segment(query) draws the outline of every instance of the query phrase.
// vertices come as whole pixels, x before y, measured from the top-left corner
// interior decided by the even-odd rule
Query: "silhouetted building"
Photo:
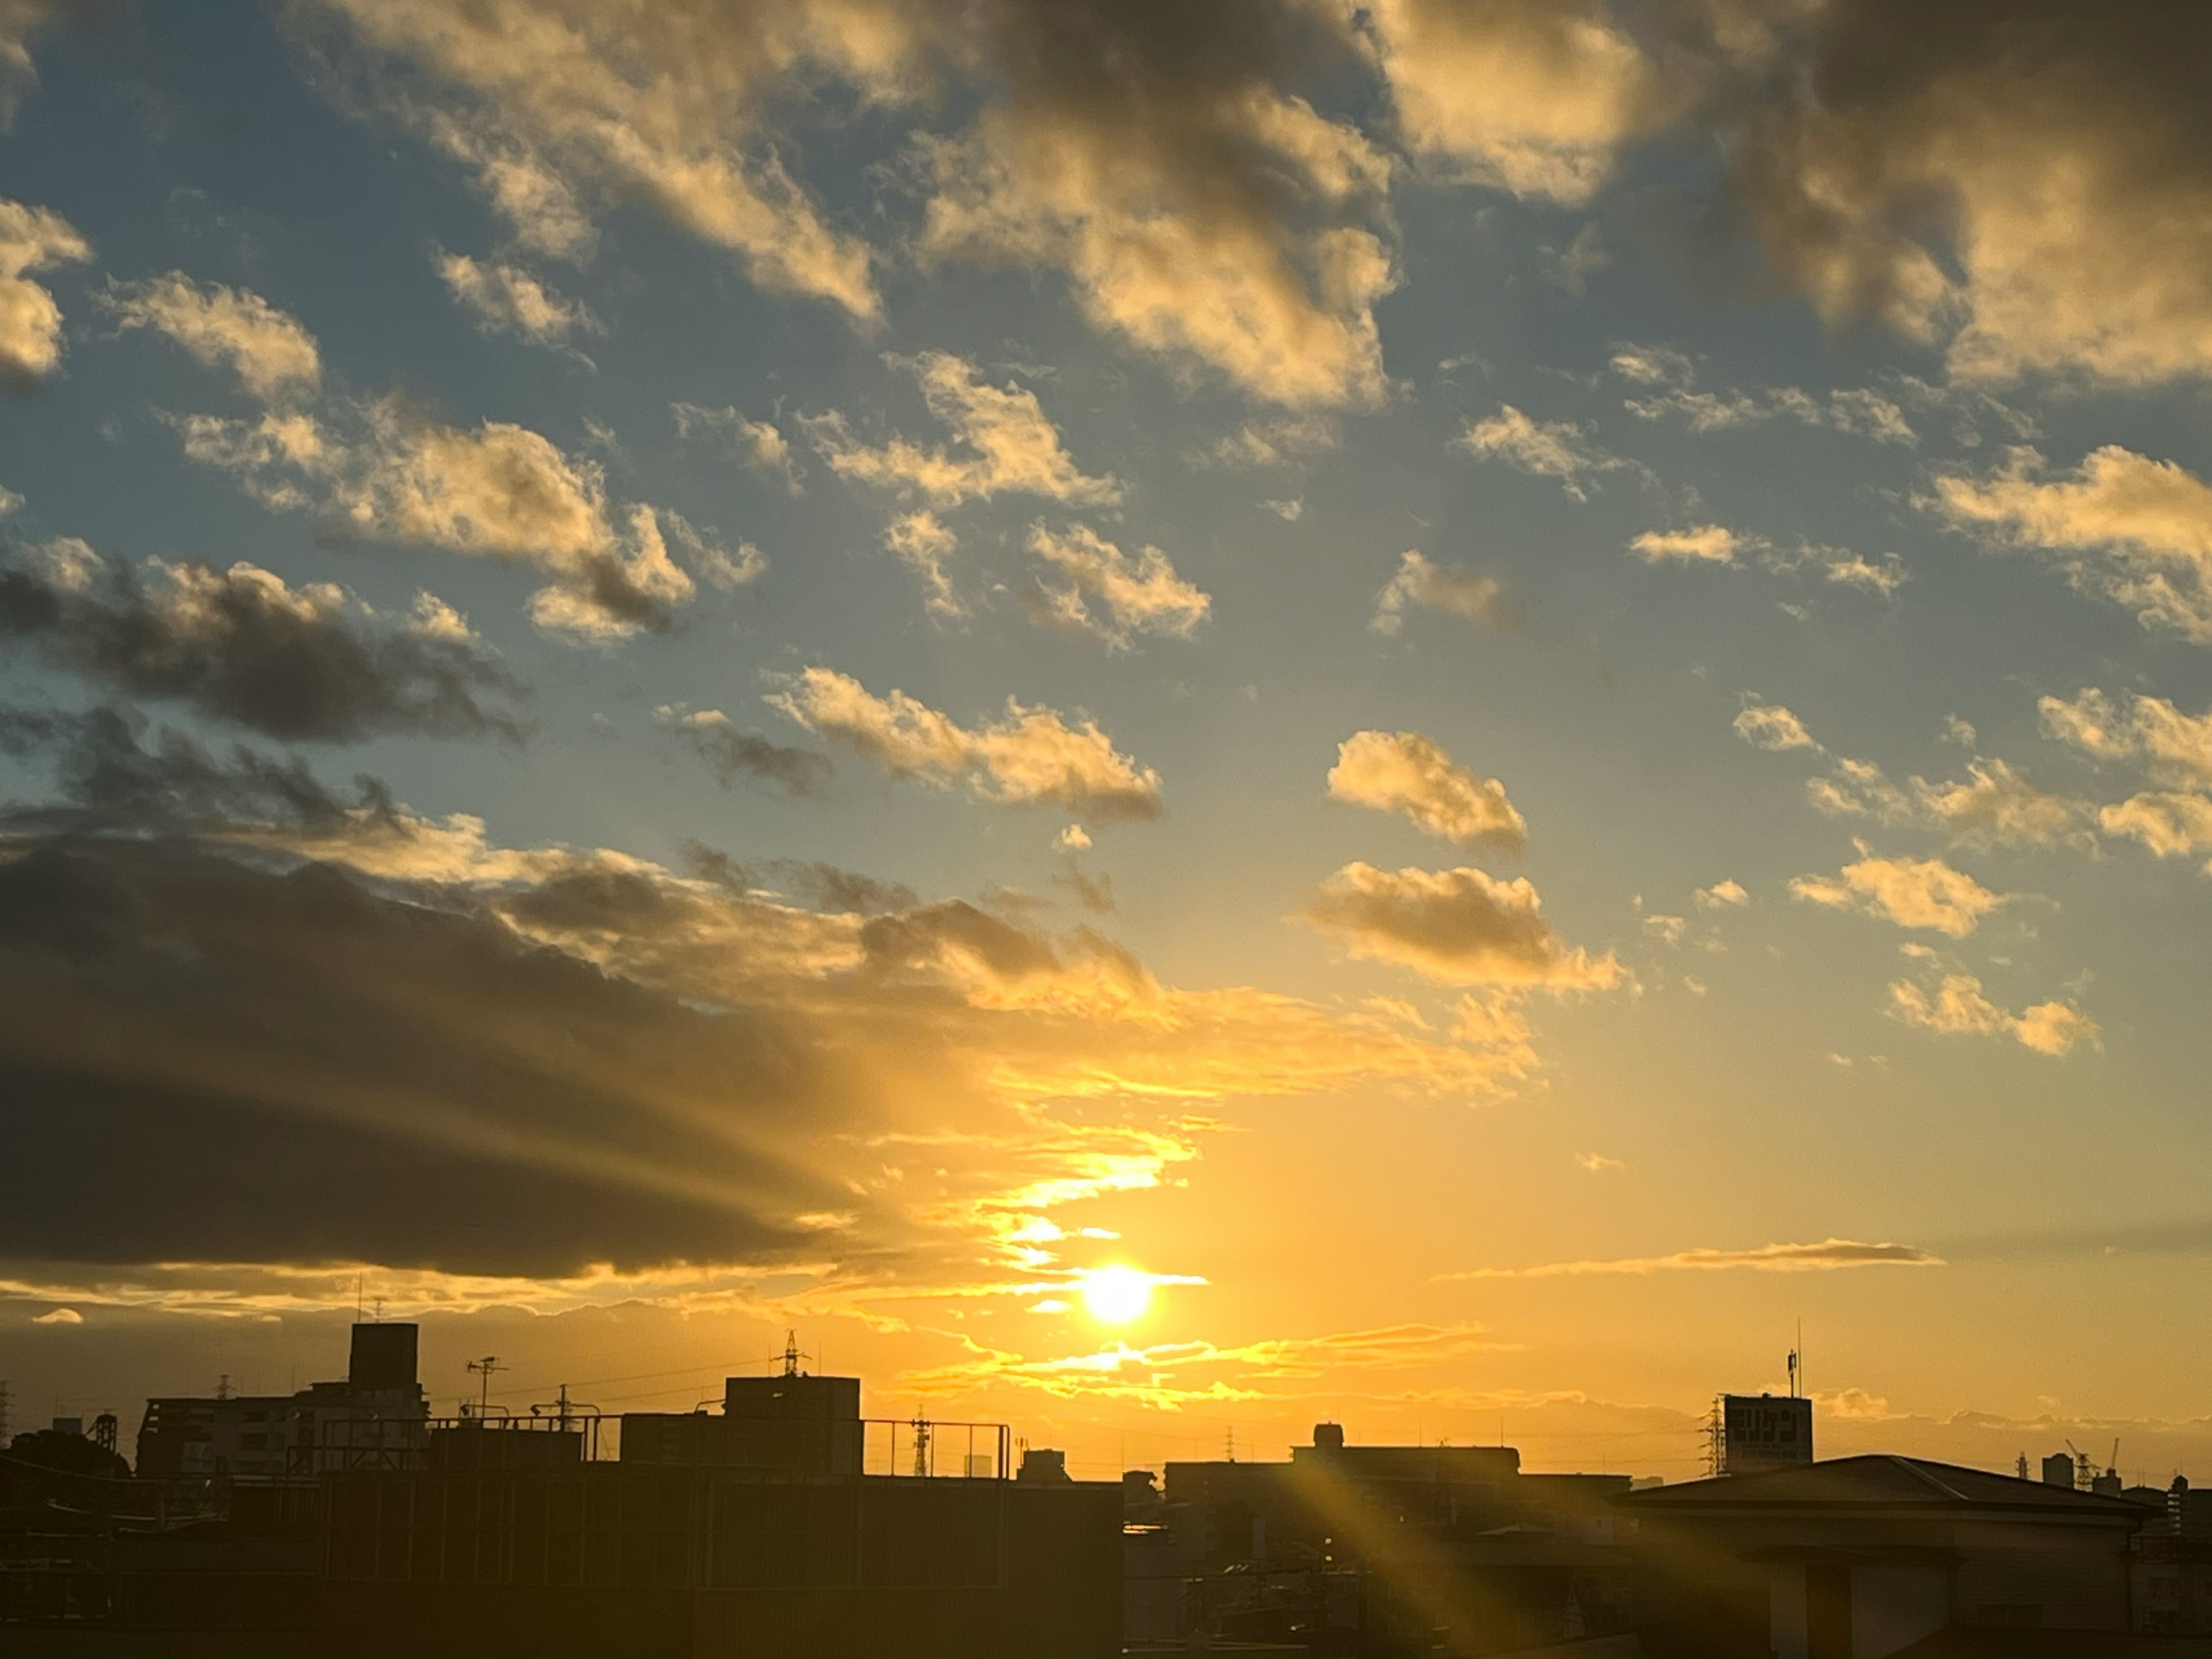
[[[1620,1500],[1621,1511],[1637,1521],[1643,1647],[1626,1652],[1697,1654],[1719,1659],[1886,1659],[1942,1632],[1968,1632],[1928,1650],[2085,1655],[2130,1652],[2131,1537],[2144,1518],[2140,1507],[2127,1501],[1910,1457],[1871,1455],[1640,1491]],[[1972,1649],[1978,1632],[1995,1632],[1992,1646]],[[2040,1632],[2008,1649],[2006,1633]]]
[[[1121,1645],[1121,1486],[1070,1480],[1060,1453],[1031,1448],[1022,1479],[1009,1470],[1005,1425],[861,1419],[858,1380],[798,1375],[729,1379],[721,1412],[632,1414],[621,1421],[618,1455],[602,1458],[597,1413],[570,1406],[511,1419],[493,1408],[455,1419],[408,1415],[409,1437],[376,1458],[324,1459],[319,1473],[167,1474],[139,1478],[86,1437],[41,1432],[33,1459],[0,1455],[0,1654],[92,1651],[307,1659],[466,1654],[473,1659],[672,1659],[776,1652],[854,1659],[1110,1659]],[[349,1382],[281,1398],[295,1409],[419,1403],[411,1341],[361,1327]],[[234,1444],[182,1437],[202,1404],[233,1434],[258,1407],[246,1399],[149,1402],[156,1465],[175,1447]]]
[[[1723,1395],[1719,1403],[1723,1435],[1720,1471],[1730,1474],[1748,1474],[1814,1462],[1814,1432],[1811,1400],[1797,1396],[1762,1395]]]
[[[1130,1525],[1163,1528],[1172,1539],[1182,1577],[1182,1616],[1171,1639],[1263,1642],[1313,1653],[1379,1659],[1439,1651],[1480,1655],[1626,1627],[1626,1563],[1610,1500],[1629,1491],[1628,1476],[1522,1474],[1517,1450],[1506,1447],[1382,1446],[1348,1443],[1340,1425],[1323,1423],[1287,1462],[1213,1462],[1168,1463],[1164,1503]],[[1163,1546],[1148,1532],[1125,1532],[1127,1557],[1147,1581],[1130,1604],[1144,1606],[1147,1635],[1161,1640]]]
[[[858,1380],[795,1375],[729,1380],[721,1413],[630,1413],[621,1419],[619,1457],[595,1458],[596,1421],[475,1419],[432,1429],[421,1468],[330,1475],[322,1570],[325,1617],[315,1634],[319,1656],[446,1651],[546,1659],[786,1652],[889,1659],[1105,1659],[1119,1652],[1123,1590],[1119,1484],[1007,1478],[1004,1426],[861,1419]]]
[[[288,1395],[223,1395],[149,1398],[138,1434],[136,1468],[143,1478],[307,1475],[359,1466],[394,1467],[422,1449],[428,1406],[416,1377],[418,1328],[411,1323],[355,1323],[347,1377],[343,1382],[321,1382]]]
[[[2146,1632],[2212,1638],[2212,1492],[2195,1492],[2185,1477],[2176,1475],[2169,1487],[2130,1486],[2120,1496],[2144,1511],[2145,1520],[2136,1537],[2133,1582],[2136,1628]]]

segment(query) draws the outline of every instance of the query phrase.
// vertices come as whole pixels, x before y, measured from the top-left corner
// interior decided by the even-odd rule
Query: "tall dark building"
[[[411,1322],[355,1324],[352,1328],[348,1382],[350,1390],[356,1395],[405,1392],[417,1389],[418,1327]]]

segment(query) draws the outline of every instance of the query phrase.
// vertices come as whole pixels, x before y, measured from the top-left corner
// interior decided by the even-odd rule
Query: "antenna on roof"
[[[467,1362],[466,1370],[481,1374],[482,1381],[479,1410],[479,1417],[488,1416],[489,1406],[489,1389],[494,1372],[510,1369],[499,1363],[496,1356],[486,1356],[478,1359]]]

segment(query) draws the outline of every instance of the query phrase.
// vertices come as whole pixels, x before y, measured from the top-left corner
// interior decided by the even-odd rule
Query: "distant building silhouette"
[[[356,1466],[397,1468],[422,1449],[428,1407],[416,1376],[418,1328],[410,1322],[354,1324],[347,1379],[318,1383],[289,1395],[217,1395],[149,1398],[137,1437],[136,1468],[141,1477],[313,1475]]]
[[[523,1418],[480,1406],[460,1418],[429,1419],[417,1381],[412,1326],[356,1325],[348,1379],[289,1395],[149,1401],[139,1475],[89,1437],[42,1430],[0,1458],[0,1653],[394,1659],[666,1659],[775,1653],[846,1659],[1111,1659],[1121,1644],[1121,1487],[1071,1480],[1059,1451],[1031,1447],[1014,1476],[1005,1425],[862,1419],[859,1380],[804,1375],[793,1351],[781,1376],[728,1378],[720,1411],[627,1414],[614,1425],[566,1395]]]
[[[1626,1629],[1628,1557],[1620,1546],[1612,1501],[1630,1491],[1627,1475],[1523,1474],[1514,1448],[1352,1444],[1340,1425],[1323,1422],[1286,1462],[1212,1461],[1167,1463],[1164,1493],[1146,1476],[1124,1478],[1126,1595],[1130,1640],[1174,1648],[1193,1641],[1279,1644],[1281,1650],[1388,1659],[1438,1651],[1482,1653]]]
[[[1636,1492],[1619,1507],[1637,1523],[1644,1645],[1625,1654],[1686,1652],[1727,1659],[1887,1659],[1952,1631],[1996,1632],[1991,1646],[1950,1636],[1926,1650],[2096,1656],[2131,1653],[2131,1540],[2144,1519],[2139,1508],[2123,1500],[1911,1457],[1869,1455]]]

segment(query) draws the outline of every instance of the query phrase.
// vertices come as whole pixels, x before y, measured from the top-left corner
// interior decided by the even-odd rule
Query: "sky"
[[[2212,1244],[2206,939],[2212,915],[2212,119],[2201,96],[2212,21],[2171,4],[1869,0],[239,0],[200,6],[0,4],[0,1358],[17,1425],[230,1384],[274,1392],[339,1373],[356,1307],[422,1322],[425,1386],[447,1410],[495,1355],[495,1398],[680,1411],[798,1343],[811,1368],[862,1376],[870,1416],[1004,1422],[1093,1476],[1198,1455],[1275,1456],[1332,1419],[1356,1442],[1507,1439],[1532,1467],[1692,1476],[1715,1394],[1781,1389],[1800,1333],[1824,1451],[1888,1449],[2004,1468],[2072,1440],[2146,1478],[2212,1474],[2201,1288]]]

